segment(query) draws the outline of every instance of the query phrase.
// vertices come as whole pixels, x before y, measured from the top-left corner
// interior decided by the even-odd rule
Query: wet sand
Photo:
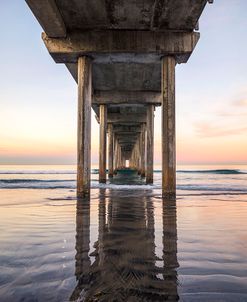
[[[1,190],[0,235],[0,301],[160,301],[247,301],[247,202],[246,195],[204,195],[186,196],[180,193],[176,202],[162,200],[159,196],[159,190],[131,190],[93,189],[90,201],[76,200],[74,190],[62,189],[45,190],[23,189]]]

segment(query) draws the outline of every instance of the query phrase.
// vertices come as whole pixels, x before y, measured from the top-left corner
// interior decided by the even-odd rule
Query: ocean
[[[161,200],[161,169],[155,168],[153,185],[147,185],[136,173],[129,171],[121,172],[112,180],[104,184],[98,184],[98,169],[92,169],[91,195],[89,200],[76,200],[76,173],[75,166],[0,166],[0,301],[151,301],[247,301],[247,166],[242,165],[214,166],[177,166],[177,202]]]

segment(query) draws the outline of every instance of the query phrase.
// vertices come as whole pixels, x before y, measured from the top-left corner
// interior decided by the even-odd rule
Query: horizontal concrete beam
[[[149,54],[151,53],[163,56],[164,55],[182,55],[186,61],[186,56],[191,54],[199,39],[199,33],[192,32],[186,33],[163,32],[165,33],[146,31],[121,31],[117,30],[113,31],[109,30],[110,31],[89,31],[72,33],[65,38],[61,38],[57,39],[51,38],[44,32],[42,35],[43,40],[49,52],[57,63],[76,63],[79,56],[88,55],[94,58],[99,54],[108,54],[113,53],[118,54],[124,58],[123,54]]]
[[[157,92],[147,91],[94,91],[93,100],[93,104],[99,104],[97,105],[104,104],[153,104],[158,106],[161,105],[161,93]]]
[[[128,143],[126,144],[130,143],[134,143],[138,140],[137,139],[136,137],[118,137],[118,141],[124,143]]]
[[[141,132],[141,126],[131,126],[125,125],[117,126],[119,125],[114,125],[113,130],[113,132],[133,132],[131,131],[136,132]]]
[[[146,121],[146,115],[138,114],[127,114],[113,113],[109,113],[107,118],[107,122],[110,123],[124,124],[128,125],[129,124],[133,125],[140,123],[145,123]]]
[[[127,136],[128,137],[133,136],[137,137],[138,134],[140,134],[140,132],[134,132],[136,131],[130,132],[118,131],[120,132],[113,132],[115,133],[117,137],[122,136]]]
[[[133,148],[136,142],[130,142],[126,143],[124,142],[120,142],[118,139],[118,144],[119,144],[123,147],[128,147],[129,149]]]
[[[123,153],[124,157],[130,157],[131,155],[131,151],[133,150],[133,146],[129,147],[121,146],[121,148],[124,153],[124,155]]]
[[[56,2],[55,0],[26,0],[26,2],[30,8],[40,24],[43,29],[50,38],[65,38],[66,36],[66,28],[60,13],[57,7]]]
[[[110,123],[115,123],[128,124],[141,123],[145,123],[146,121],[146,115],[144,114],[127,114],[113,113],[109,113],[107,118],[107,122]]]
[[[127,141],[119,139],[118,142],[121,146],[130,145],[128,144],[134,145],[136,142],[136,140],[131,140]]]
[[[126,143],[132,143],[137,141],[137,138],[135,137],[119,137],[117,138],[119,142]]]

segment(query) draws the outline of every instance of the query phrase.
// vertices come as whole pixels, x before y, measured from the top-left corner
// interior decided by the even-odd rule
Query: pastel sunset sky
[[[200,26],[201,38],[192,56],[187,64],[177,65],[176,70],[177,145],[177,160],[179,164],[194,164],[247,163],[247,20],[246,16],[247,6],[247,1],[239,0],[216,0],[213,5],[207,5],[200,20]],[[55,64],[45,48],[41,39],[41,28],[29,9],[24,0],[0,1],[0,29],[1,33],[0,84],[0,164],[72,164],[76,162],[77,97],[77,86],[64,65]],[[160,126],[161,122],[160,109],[157,107],[155,114],[155,164],[160,163],[161,148],[160,143],[161,131]],[[98,163],[98,140],[99,132],[98,125],[92,111],[92,163]]]

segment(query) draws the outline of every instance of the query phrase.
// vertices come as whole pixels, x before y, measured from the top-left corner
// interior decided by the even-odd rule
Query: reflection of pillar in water
[[[98,217],[99,221],[98,232],[98,264],[99,266],[103,265],[104,261],[104,244],[103,239],[104,241],[104,236],[106,225],[106,206],[105,193],[105,189],[100,189],[100,197],[98,207]]]
[[[78,200],[77,205],[76,228],[76,275],[77,279],[83,272],[88,271],[89,268],[91,263],[90,262],[89,254],[90,246],[90,208],[89,201],[82,201]]]
[[[180,266],[177,259],[177,228],[176,205],[176,201],[163,200],[163,254],[164,268],[163,277],[165,281],[169,288],[169,295],[173,301],[178,301],[179,299],[177,291],[177,273],[176,269]]]
[[[78,284],[71,296],[70,300],[74,301],[80,296],[81,289],[87,281],[85,277],[88,273],[90,269],[91,262],[89,257],[90,243],[90,200],[86,199],[77,199],[76,226],[76,243],[75,250],[76,248],[75,265],[75,275],[77,280],[79,280]]]
[[[149,252],[148,256],[150,257],[150,261],[152,258],[152,264],[155,265],[155,228],[154,213],[154,209],[152,199],[148,197],[145,197],[146,201],[147,222],[147,238],[149,242],[150,243],[146,246],[149,248]]]

